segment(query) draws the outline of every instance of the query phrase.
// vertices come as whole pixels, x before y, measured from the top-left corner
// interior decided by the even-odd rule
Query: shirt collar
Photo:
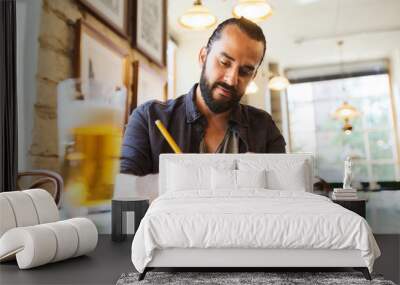
[[[198,109],[196,103],[195,104],[196,96],[196,89],[198,85],[197,82],[190,90],[186,95],[185,99],[186,111],[186,119],[187,123],[191,123],[195,121],[202,116],[202,115]]]
[[[186,114],[186,119],[187,123],[191,123],[203,116],[197,107],[196,103],[196,88],[198,87],[198,83],[196,83],[185,96]],[[248,126],[247,113],[247,109],[245,105],[239,104],[231,111],[229,122],[242,126]]]

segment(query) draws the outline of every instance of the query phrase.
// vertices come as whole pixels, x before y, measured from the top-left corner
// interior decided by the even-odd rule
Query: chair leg
[[[372,280],[371,276],[367,267],[357,267],[353,269],[356,269],[354,270],[360,271],[362,272],[366,280]]]
[[[148,270],[146,267],[143,272],[139,274],[138,281],[140,281],[144,279],[146,274]]]

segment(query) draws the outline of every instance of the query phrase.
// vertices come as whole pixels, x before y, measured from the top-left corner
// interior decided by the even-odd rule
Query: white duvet
[[[217,198],[214,194],[200,193],[196,191],[187,191],[167,193],[155,199],[142,221],[133,240],[132,249],[132,261],[136,269],[141,273],[152,258],[155,249],[176,248],[261,248],[342,249],[359,249],[367,267],[372,272],[374,260],[380,256],[380,251],[372,234],[370,227],[362,217],[332,202],[328,198],[318,195],[305,192],[293,191],[283,191],[259,189],[250,189],[231,192],[219,192]]]

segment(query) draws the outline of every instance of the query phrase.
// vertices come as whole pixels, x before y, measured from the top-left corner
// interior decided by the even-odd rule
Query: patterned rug
[[[396,285],[392,281],[384,280],[381,275],[372,275],[373,281],[366,280],[361,272],[148,272],[144,280],[138,281],[139,273],[132,273],[122,274],[116,283],[117,285],[152,284],[162,285],[165,284],[180,285],[193,284],[234,285],[232,284],[243,285],[249,284],[286,285],[309,284],[340,285],[357,284]]]

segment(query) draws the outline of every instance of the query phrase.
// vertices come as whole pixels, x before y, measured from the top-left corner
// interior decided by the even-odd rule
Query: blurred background
[[[326,196],[330,188],[342,186],[344,159],[351,156],[353,163],[353,186],[359,190],[359,196],[368,198],[367,219],[375,233],[400,233],[400,0],[270,0],[266,1],[212,0],[197,1],[189,0],[16,0],[17,18],[18,165],[18,169],[50,169],[62,174],[65,184],[65,215],[89,214],[96,218],[109,211],[118,165],[121,138],[130,113],[143,102],[153,99],[164,101],[183,95],[199,80],[201,70],[198,61],[198,53],[217,24],[230,17],[243,15],[260,24],[267,38],[267,53],[256,77],[241,101],[271,113],[287,142],[287,152],[312,152],[315,156],[316,182],[327,182],[317,191]],[[109,217],[99,219],[100,232],[110,232]]]

